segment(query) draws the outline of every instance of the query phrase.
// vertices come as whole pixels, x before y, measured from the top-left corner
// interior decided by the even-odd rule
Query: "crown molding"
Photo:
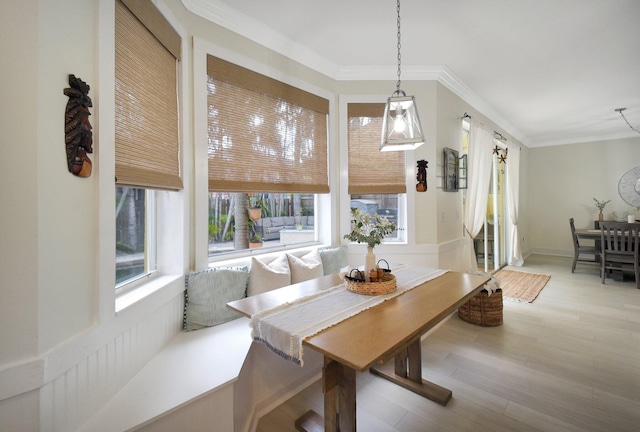
[[[340,66],[323,57],[316,54],[301,44],[285,36],[260,22],[245,15],[223,4],[205,0],[180,0],[189,11],[271,50],[337,81],[358,80],[389,80],[396,77],[397,66],[365,65],[358,65]],[[525,145],[529,146],[529,141],[524,134],[509,122],[463,82],[448,67],[441,65],[425,66],[403,66],[402,75],[403,80],[433,80],[439,82],[463,100],[468,103],[515,138]]]
[[[187,10],[205,19],[244,37],[273,51],[329,77],[335,77],[338,70],[338,65],[323,57],[316,54],[298,42],[283,35],[270,27],[227,6],[219,3],[205,0],[180,0]]]
[[[610,133],[595,135],[587,135],[577,138],[574,136],[570,138],[561,138],[547,139],[543,138],[537,139],[530,145],[528,147],[534,148],[576,144],[580,144],[594,142],[599,142],[620,140],[633,139],[640,139],[637,133],[621,132],[617,132],[615,133]]]

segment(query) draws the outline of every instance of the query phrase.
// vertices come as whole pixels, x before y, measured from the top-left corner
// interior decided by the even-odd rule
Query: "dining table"
[[[576,229],[575,233],[579,240],[594,240],[595,242],[596,251],[600,251],[602,244],[602,233],[600,228],[595,229]],[[624,280],[623,270],[614,270],[609,273],[613,280],[620,281]],[[596,261],[601,263],[601,253],[596,253]],[[599,226],[598,220],[594,225]]]
[[[438,276],[359,312],[302,340],[303,347],[315,350],[323,356],[322,379],[322,390],[324,394],[324,417],[310,410],[295,421],[296,430],[309,431],[356,432],[356,373],[368,371],[442,405],[446,405],[452,396],[452,391],[422,378],[421,337],[452,314],[463,304],[479,292],[490,279],[487,275],[443,271]],[[300,301],[313,301],[313,296],[324,290],[340,290],[344,283],[339,274],[332,274],[227,303],[228,307],[247,317],[254,319],[267,311],[278,310]],[[342,295],[367,296],[350,292]],[[254,326],[254,345],[256,339]]]

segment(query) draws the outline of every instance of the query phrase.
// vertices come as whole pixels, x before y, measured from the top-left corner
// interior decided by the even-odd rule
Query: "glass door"
[[[506,209],[505,176],[506,144],[502,141],[495,138],[490,187],[486,215],[483,228],[474,239],[474,246],[478,268],[488,272],[495,271],[506,265],[506,226],[505,219]],[[470,123],[463,120],[461,149],[464,158],[468,152]],[[461,178],[465,178],[462,197],[463,201],[463,211],[466,204],[466,170],[460,173]]]
[[[506,262],[505,195],[505,171],[504,167],[505,161],[500,158],[500,154],[504,154],[505,148],[503,141],[497,140],[493,141],[495,145],[493,154],[491,180],[485,222],[483,232],[483,242],[484,250],[482,255],[478,254],[478,266],[488,272],[497,270],[504,266]]]

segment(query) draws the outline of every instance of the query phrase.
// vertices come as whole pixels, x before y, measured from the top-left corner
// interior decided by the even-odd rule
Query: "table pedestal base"
[[[295,426],[298,431],[305,432],[356,432],[356,374],[355,370],[325,357],[325,364],[323,368],[322,382],[324,397],[324,419],[318,414],[311,410],[296,420]]]
[[[403,350],[395,357],[394,364],[387,364],[380,366],[375,366],[370,369],[370,372],[424,397],[445,406],[452,397],[452,391],[438,385],[422,379],[420,338]]]

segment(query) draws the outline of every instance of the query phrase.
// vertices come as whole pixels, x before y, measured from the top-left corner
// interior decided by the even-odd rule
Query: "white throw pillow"
[[[299,258],[293,255],[287,254],[288,261],[291,274],[291,283],[293,284],[316,278],[323,276],[323,264],[320,255],[316,250],[314,250]]]
[[[247,294],[249,296],[255,295],[282,287],[287,286],[291,284],[291,276],[287,257],[283,254],[267,265],[254,257],[252,257]]]

